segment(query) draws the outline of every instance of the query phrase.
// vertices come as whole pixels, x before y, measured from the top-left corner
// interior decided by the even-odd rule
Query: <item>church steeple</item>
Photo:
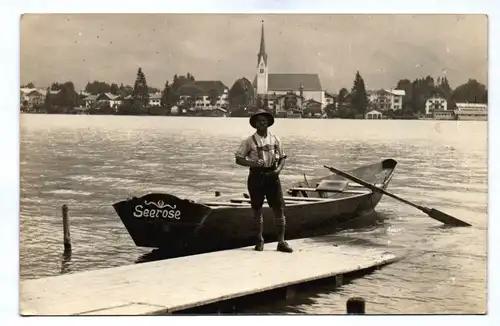
[[[262,59],[263,59],[265,65],[267,66],[267,54],[265,50],[264,28],[264,26],[263,22],[262,20],[261,34],[260,49],[258,55],[258,60],[257,65],[259,65],[260,64]]]
[[[260,45],[260,49],[258,55],[257,69],[256,80],[256,94],[267,94],[268,90],[268,73],[267,54],[265,50],[264,31],[263,21],[262,20],[261,40]]]

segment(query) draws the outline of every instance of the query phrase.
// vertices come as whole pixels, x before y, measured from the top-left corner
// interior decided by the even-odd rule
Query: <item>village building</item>
[[[426,116],[431,115],[433,112],[438,111],[447,111],[448,107],[447,105],[447,101],[445,98],[436,95],[431,97],[426,100],[425,107],[425,112]]]
[[[196,108],[202,109],[216,107],[223,108],[228,105],[229,88],[220,80],[208,80],[194,81],[181,86],[177,91],[179,98],[178,105],[192,105]]]
[[[436,120],[455,120],[456,118],[453,110],[434,110],[431,114],[432,118]]]
[[[116,95],[108,92],[107,93],[103,93],[96,96],[96,102],[100,104],[108,104],[109,106],[110,107],[115,108],[121,105],[123,100],[122,99],[120,95]]]
[[[379,89],[381,90],[367,92],[369,100],[374,107],[381,111],[390,111],[388,110],[394,111],[402,109],[403,98],[406,93],[404,90],[396,89]]]
[[[83,101],[86,108],[94,107],[97,101],[97,99],[98,95],[92,95],[92,94],[87,96],[81,101]]]
[[[47,91],[43,89],[39,88],[20,88],[20,104],[22,108],[29,111],[38,106],[44,105],[46,96],[47,96]],[[51,89],[50,94],[55,95],[59,93],[59,91],[52,91]]]
[[[252,86],[256,97],[267,100],[269,110],[273,108],[278,116],[291,110],[289,108],[285,108],[282,100],[279,104],[279,99],[288,94],[293,94],[299,97],[305,101],[312,100],[321,103],[321,110],[326,106],[325,96],[325,92],[322,87],[318,74],[302,73],[270,73],[268,57],[266,50],[264,34],[264,27],[262,24],[261,33],[260,48],[257,57],[257,71]],[[292,109],[303,111],[302,101],[296,102],[298,106]]]
[[[454,111],[457,120],[473,120],[486,121],[488,117],[487,104],[483,103],[456,103],[457,110]]]
[[[381,119],[383,118],[383,114],[379,111],[375,110],[371,110],[365,114],[365,119]]]
[[[161,92],[156,92],[158,93],[149,94],[149,102],[148,102],[150,106],[161,106],[161,102],[162,94]]]

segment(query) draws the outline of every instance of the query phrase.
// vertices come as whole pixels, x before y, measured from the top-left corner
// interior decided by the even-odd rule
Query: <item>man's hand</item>
[[[260,159],[257,161],[241,157],[237,156],[239,157],[236,157],[236,164],[243,166],[252,167],[261,167],[264,165],[264,161],[261,159]]]

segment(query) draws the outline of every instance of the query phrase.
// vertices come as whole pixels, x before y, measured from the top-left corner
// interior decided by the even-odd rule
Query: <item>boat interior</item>
[[[356,196],[370,194],[371,190],[362,187],[344,180],[321,180],[316,187],[301,187],[301,186],[289,188],[286,193],[289,194],[284,196],[285,203],[287,206],[291,205],[308,204],[327,201],[333,201],[350,196]],[[220,207],[250,207],[250,198],[246,193],[241,196],[236,197],[232,196],[217,197],[217,200],[204,202],[202,203],[213,208]],[[266,199],[264,202],[264,207],[268,205]]]
[[[304,181],[296,183],[285,191],[284,201],[287,206],[309,204],[327,201],[333,201],[352,196],[359,196],[372,193],[372,191],[358,184],[337,175],[329,175],[325,177],[308,179],[304,173]],[[381,163],[360,167],[349,172],[350,173],[378,187],[382,187],[386,181],[392,174],[397,163],[393,159],[388,159]],[[201,203],[212,208],[239,207],[250,207],[250,197],[245,193],[240,196],[229,195],[221,196],[216,195],[215,200],[204,201]],[[264,201],[264,207],[267,207],[267,201]]]

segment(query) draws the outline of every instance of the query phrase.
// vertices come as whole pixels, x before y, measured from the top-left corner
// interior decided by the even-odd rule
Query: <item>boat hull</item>
[[[159,248],[163,255],[171,257],[221,250],[250,245],[255,242],[255,223],[248,197],[226,199],[218,196],[213,202],[206,201],[197,203],[168,194],[149,194],[142,197],[130,199],[116,203],[113,206],[137,246],[155,248]],[[382,193],[374,193],[370,190],[348,182],[345,189],[329,192],[309,190],[318,186],[323,181],[346,181],[342,177],[335,175],[328,175],[324,177],[301,181],[284,187],[285,192],[286,239],[292,239],[311,236],[320,230],[328,228],[358,216],[363,212],[373,211],[382,197]],[[391,159],[348,171],[357,177],[386,189],[391,181],[397,162]],[[264,227],[264,236],[266,241],[276,241],[276,231],[273,212],[265,202],[263,209]],[[137,207],[140,205],[143,213],[146,203],[157,202],[154,206],[148,206],[152,211],[147,212],[145,217],[138,218]],[[293,190],[298,188],[309,188],[308,192]],[[163,206],[165,210],[159,211],[157,206]],[[177,207],[178,211],[172,211],[172,207]]]

